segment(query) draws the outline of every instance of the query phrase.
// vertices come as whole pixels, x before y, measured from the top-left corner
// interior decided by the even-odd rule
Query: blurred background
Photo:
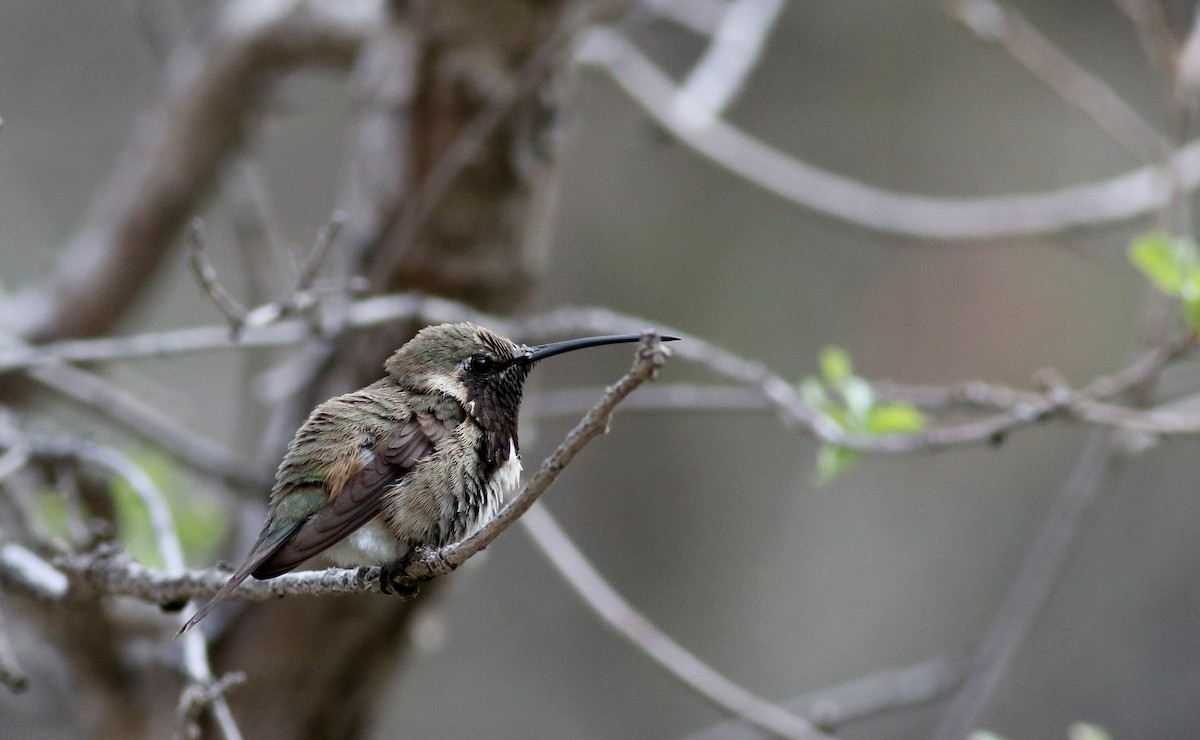
[[[817,442],[764,412],[630,411],[572,465],[543,501],[601,572],[646,616],[727,676],[765,698],[783,699],[943,655],[969,655],[979,645],[1089,433],[1063,420],[1023,429],[1003,442],[916,455],[868,455],[827,486],[814,485]],[[1147,284],[1124,258],[1130,237],[1155,226],[1156,217],[1041,236],[966,240],[921,239],[866,229],[790,203],[697,154],[657,124],[599,68],[581,64],[564,95],[559,183],[546,264],[520,314],[570,305],[598,305],[704,338],[795,382],[815,373],[821,346],[844,346],[865,378],[937,385],[976,379],[1033,389],[1035,371],[1051,367],[1075,387],[1120,368],[1138,349]],[[1142,164],[998,48],[975,37],[933,0],[890,2],[786,2],[726,119],[743,131],[805,162],[882,188],[933,196],[984,196],[1043,191],[1117,176]],[[1195,440],[1165,440],[1113,468],[1052,600],[990,704],[982,725],[1008,738],[1064,738],[1075,721],[1097,723],[1116,737],[1200,737],[1200,582]],[[368,737],[615,738],[681,737],[726,719],[599,622],[519,529],[514,529],[420,603],[406,631],[412,647],[391,672]],[[168,82],[141,3],[8,1],[0,12],[0,279],[10,296],[45,279],[114,168],[138,121],[157,105]],[[278,282],[342,202],[359,101],[345,71],[304,71],[275,87],[232,170],[250,163],[270,200]],[[205,436],[255,454],[270,404],[245,405],[248,358],[222,351],[103,365],[103,375]],[[1169,91],[1117,2],[1012,2],[1036,28],[1163,131],[1170,131]],[[0,737],[78,738],[89,723],[53,644],[7,596],[5,628],[31,681],[24,695],[0,691]],[[112,335],[217,324],[223,320],[175,247]],[[709,39],[645,10],[620,21],[638,47],[679,81],[698,60]],[[626,352],[606,351],[562,358],[538,368],[528,393],[603,386],[627,368]],[[939,700],[845,725],[842,738],[928,738],[947,704]],[[234,210],[219,196],[203,207],[211,258],[233,292],[245,290],[244,265],[229,244]],[[44,393],[25,406],[63,428],[135,451],[145,444]],[[524,419],[523,456],[528,472],[553,449],[576,417]],[[672,360],[659,382],[711,382],[703,366]],[[1167,391],[1190,388],[1196,370],[1185,362],[1167,374]],[[215,496],[211,480],[180,472],[188,496]],[[183,18],[205,18],[205,4],[181,2]]]

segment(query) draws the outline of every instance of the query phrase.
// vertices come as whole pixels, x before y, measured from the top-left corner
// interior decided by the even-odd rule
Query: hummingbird
[[[521,345],[470,322],[424,327],[385,362],[386,376],[363,389],[328,400],[316,407],[294,436],[277,471],[265,523],[247,558],[220,590],[179,630],[180,635],[195,625],[247,578],[269,579],[290,571],[321,552],[339,566],[382,565],[381,588],[385,593],[418,547],[441,547],[468,538],[493,517],[520,480],[518,413],[526,379],[535,362],[552,356],[593,346],[640,341],[636,334],[588,337],[534,346]]]

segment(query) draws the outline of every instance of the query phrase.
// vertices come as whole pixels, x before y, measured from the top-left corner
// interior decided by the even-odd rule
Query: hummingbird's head
[[[421,394],[441,394],[457,399],[469,415],[483,428],[503,434],[515,434],[517,413],[521,402],[524,383],[533,365],[542,359],[573,350],[608,344],[639,341],[641,337],[635,334],[591,337],[534,346],[519,345],[487,329],[468,323],[453,323],[428,327],[420,331],[386,361],[387,373],[404,389]],[[676,337],[663,336],[663,341],[674,341]]]
[[[476,407],[490,399],[500,400],[505,397],[514,407],[519,406],[522,387],[532,364],[523,359],[525,348],[490,330],[467,323],[433,325],[421,330],[387,360],[386,369],[399,385],[413,392],[443,394],[454,398],[470,410],[473,400]]]

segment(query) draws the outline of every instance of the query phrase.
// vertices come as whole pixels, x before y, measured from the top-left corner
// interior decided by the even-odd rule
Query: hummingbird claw
[[[380,589],[383,594],[389,594],[394,593],[403,598],[411,598],[416,596],[419,591],[418,585],[405,582],[407,566],[411,557],[406,557],[397,562],[381,566],[380,573]]]

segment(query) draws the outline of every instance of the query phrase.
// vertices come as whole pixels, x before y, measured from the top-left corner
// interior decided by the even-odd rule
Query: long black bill
[[[609,344],[639,342],[643,336],[636,334],[624,334],[581,338],[528,347],[519,358],[530,364],[552,356],[580,349]],[[661,341],[678,341],[678,337],[664,335],[660,337]]]

